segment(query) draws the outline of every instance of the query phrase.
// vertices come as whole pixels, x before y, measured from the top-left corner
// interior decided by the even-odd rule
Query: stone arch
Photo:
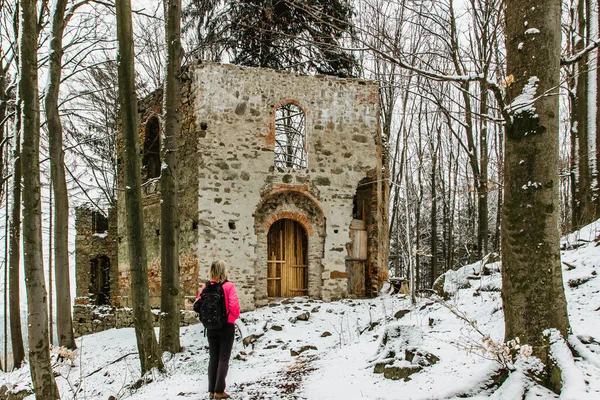
[[[147,180],[160,177],[161,170],[160,147],[160,122],[157,115],[151,115],[145,124],[142,163],[143,176]]]
[[[267,238],[270,227],[277,221],[284,219],[290,219],[299,223],[306,231],[308,238],[307,248],[308,270],[308,296],[312,298],[320,298],[322,286],[322,261],[324,254],[324,247],[326,231],[326,222],[322,208],[312,196],[295,190],[282,190],[265,194],[255,209],[255,221],[254,225],[257,242],[256,246],[255,279],[256,286],[255,295],[256,304],[264,304],[268,300],[267,285]]]

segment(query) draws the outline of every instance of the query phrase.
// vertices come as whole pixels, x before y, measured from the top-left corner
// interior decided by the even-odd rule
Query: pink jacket
[[[222,286],[224,293],[226,309],[228,313],[228,322],[233,324],[240,315],[240,307],[239,300],[235,286],[232,282],[226,281],[228,282],[223,283]],[[203,284],[197,297],[197,300],[205,287],[207,284]],[[212,280],[211,280],[211,282],[217,282]]]

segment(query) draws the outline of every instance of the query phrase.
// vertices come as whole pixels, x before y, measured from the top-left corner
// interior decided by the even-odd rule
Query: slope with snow
[[[421,297],[414,306],[407,297],[382,293],[378,298],[365,300],[347,299],[329,303],[301,298],[283,300],[242,315],[244,337],[253,334],[254,341],[245,347],[239,334],[235,342],[229,371],[227,391],[236,399],[448,399],[461,397],[510,399],[522,397],[525,389],[528,398],[549,399],[558,397],[522,375],[519,364],[533,362],[526,357],[512,364],[516,369],[500,388],[489,378],[502,368],[497,359],[501,350],[504,326],[501,298],[500,263],[489,264],[482,270],[482,263],[476,263],[448,273],[444,290],[453,294],[447,301]],[[152,381],[141,384],[133,329],[115,329],[79,338],[77,351],[56,364],[57,382],[63,399],[164,399],[208,399],[205,371],[208,363],[207,342],[200,324],[181,329],[182,352],[173,356],[165,355],[166,374],[155,372],[147,377]],[[565,371],[565,386],[561,398],[600,398],[600,280],[597,273],[600,268],[599,222],[563,239],[563,275],[573,333],[568,342],[578,351],[573,359],[557,342],[557,353]],[[0,376],[0,380],[14,391],[31,387],[27,366],[21,370]],[[379,362],[381,368],[412,367],[421,369],[406,379],[393,380],[373,371]],[[302,320],[303,313],[309,320]]]

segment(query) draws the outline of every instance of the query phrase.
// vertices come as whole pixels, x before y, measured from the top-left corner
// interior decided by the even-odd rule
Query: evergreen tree
[[[352,54],[342,48],[342,42],[350,37],[352,33],[351,19],[353,14],[350,2],[346,0],[192,0],[183,12],[187,22],[185,28],[188,32],[194,28],[198,42],[194,52],[200,57],[219,61],[226,60],[239,65],[284,69],[302,73],[308,72],[346,77],[358,75],[358,63]]]

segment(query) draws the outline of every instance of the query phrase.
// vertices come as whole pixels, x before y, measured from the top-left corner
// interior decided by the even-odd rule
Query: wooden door
[[[349,275],[348,286],[349,293],[361,297],[365,296],[365,272],[367,256],[367,236],[366,225],[364,220],[354,219],[350,226],[350,236],[352,241],[352,245],[346,263]]]
[[[282,219],[275,222],[271,227],[268,234],[268,243],[267,248],[268,254],[267,283],[268,297],[284,297],[303,296],[308,294],[308,273],[307,250],[307,235],[302,225],[293,220],[287,219]]]

